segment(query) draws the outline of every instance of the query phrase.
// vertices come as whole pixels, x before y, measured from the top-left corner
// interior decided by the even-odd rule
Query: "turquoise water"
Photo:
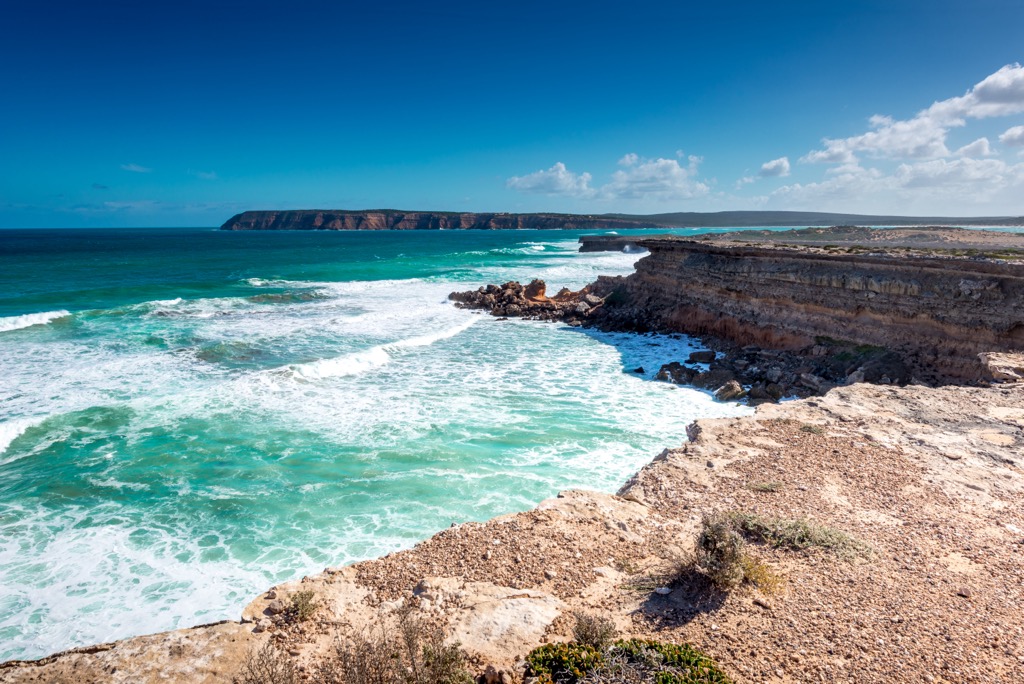
[[[412,545],[449,524],[528,508],[564,488],[583,487],[612,491],[661,449],[683,441],[685,426],[696,417],[738,415],[742,407],[714,403],[703,393],[651,381],[654,370],[692,350],[687,338],[590,333],[548,323],[503,321],[452,307],[448,292],[511,279],[545,278],[552,289],[582,286],[600,274],[627,274],[639,254],[576,253],[578,232],[232,233],[207,230],[0,231],[0,587],[0,659],[35,657],[67,647],[238,616],[244,603],[273,583]]]

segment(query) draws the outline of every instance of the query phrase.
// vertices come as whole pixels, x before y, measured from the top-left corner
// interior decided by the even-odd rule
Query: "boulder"
[[[538,279],[534,279],[524,288],[523,293],[527,299],[537,301],[545,299],[546,285],[545,281]]]
[[[688,358],[688,362],[693,363],[710,363],[714,361],[716,357],[716,352],[709,350],[703,350],[701,351],[696,351],[691,353]]]
[[[714,393],[715,398],[720,401],[732,401],[737,400],[745,396],[746,392],[736,380],[731,380],[717,389]]]
[[[699,373],[693,378],[692,383],[695,386],[702,389],[716,389],[735,379],[735,375],[731,370],[724,368],[715,368],[705,372]]]

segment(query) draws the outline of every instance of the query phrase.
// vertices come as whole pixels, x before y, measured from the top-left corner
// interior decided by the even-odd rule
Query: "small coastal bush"
[[[719,589],[728,590],[739,586],[745,578],[743,562],[744,556],[744,541],[734,528],[731,517],[720,514],[703,517],[700,532],[696,543],[695,562],[698,569],[706,575]]]
[[[310,590],[302,590],[291,596],[290,604],[286,609],[284,614],[287,621],[292,622],[300,622],[305,621],[312,617],[319,606],[319,602],[314,591]]]
[[[527,655],[528,675],[536,677],[540,684],[730,684],[730,679],[710,658],[688,645],[680,645],[642,639],[619,640],[601,650],[574,642],[543,645]]]
[[[736,523],[737,514],[718,513],[703,517],[693,558],[688,562],[679,563],[674,581],[678,581],[695,570],[704,575],[721,591],[730,591],[744,584],[752,585],[765,594],[771,595],[780,592],[784,583],[783,578],[749,551]]]
[[[272,640],[268,640],[262,647],[250,651],[239,672],[232,680],[232,684],[298,684],[298,677],[293,664],[289,656],[275,645]]]
[[[769,482],[759,482],[750,484],[748,488],[755,492],[764,493],[774,493],[780,491],[783,487],[783,483],[775,481]]]
[[[413,617],[408,610],[400,614],[397,633],[381,629],[373,633],[355,635],[335,645],[335,657],[321,662],[314,670],[313,684],[472,684],[473,680],[467,669],[466,657],[458,644],[445,644],[443,631]]]
[[[617,636],[617,631],[613,622],[609,619],[604,617],[591,615],[586,613],[578,612],[575,616],[575,624],[573,630],[573,637],[576,642],[600,650],[607,648]]]

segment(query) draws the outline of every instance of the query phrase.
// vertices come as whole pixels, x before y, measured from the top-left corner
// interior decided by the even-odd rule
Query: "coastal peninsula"
[[[488,213],[385,210],[251,210],[233,216],[221,226],[221,230],[235,231],[250,230],[494,230],[520,229],[601,230],[701,227],[793,226],[798,225],[823,226],[854,223],[866,226],[957,225],[1003,226],[1024,225],[1024,217],[978,217],[974,218],[878,216],[813,212],[767,211],[735,211],[706,213],[688,212],[646,215],[608,214],[512,213],[504,212]]]

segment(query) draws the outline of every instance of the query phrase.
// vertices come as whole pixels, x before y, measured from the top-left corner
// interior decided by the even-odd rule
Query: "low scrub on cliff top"
[[[690,646],[640,639],[619,640],[601,650],[578,642],[545,644],[527,655],[527,675],[537,678],[538,684],[637,684],[644,683],[667,684],[727,684],[731,681],[712,659]]]
[[[367,634],[356,634],[336,644],[334,657],[320,662],[315,669],[312,681],[316,684],[472,684],[473,680],[467,669],[466,657],[458,644],[445,644],[443,631],[412,616],[408,610],[399,615],[398,629],[393,631],[383,629]]]
[[[763,593],[770,595],[780,592],[784,582],[781,576],[751,553],[736,526],[734,516],[719,513],[703,517],[692,562],[681,564],[679,570],[680,575],[696,570],[705,575],[720,591],[728,591],[745,584],[754,586]]]
[[[819,524],[806,518],[792,519],[777,518],[745,513],[732,513],[728,517],[732,526],[743,535],[779,548],[798,550],[818,548],[846,557],[870,554],[870,548],[862,542],[835,528]]]
[[[243,663],[241,669],[232,680],[232,684],[298,684],[298,675],[288,654],[276,646],[272,640],[268,640],[264,645],[251,651]]]

